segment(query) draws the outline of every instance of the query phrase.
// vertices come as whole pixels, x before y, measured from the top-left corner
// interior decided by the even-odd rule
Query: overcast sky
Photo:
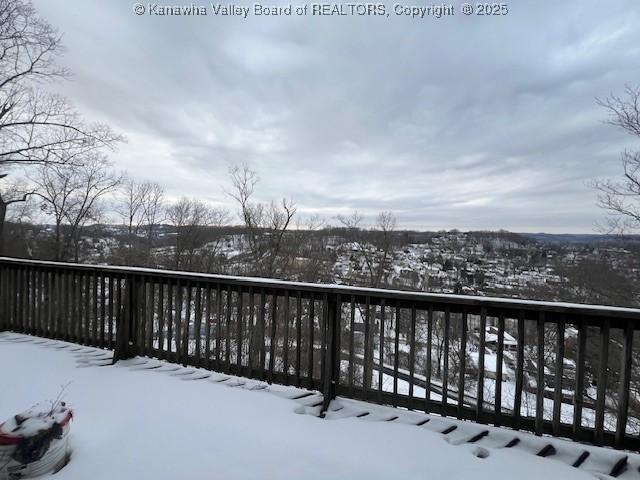
[[[74,81],[54,87],[69,97],[87,119],[105,121],[129,139],[110,157],[134,177],[161,182],[171,197],[196,196],[216,204],[229,203],[223,192],[229,167],[245,162],[259,173],[258,200],[291,196],[303,214],[319,213],[331,220],[335,215],[357,209],[372,219],[379,210],[393,210],[403,227],[425,229],[507,229],[515,231],[592,232],[602,213],[595,205],[595,194],[586,184],[590,179],[619,175],[619,151],[639,146],[637,141],[603,122],[608,117],[594,99],[623,91],[624,84],[640,85],[640,4],[636,1],[510,1],[508,15],[500,17],[463,16],[457,6],[454,17],[414,19],[394,15],[388,2],[389,17],[214,17],[208,2],[208,17],[166,17],[133,14],[134,1],[34,0],[39,13],[63,32],[67,52],[61,61],[74,72]],[[178,0],[159,4],[182,5]]]

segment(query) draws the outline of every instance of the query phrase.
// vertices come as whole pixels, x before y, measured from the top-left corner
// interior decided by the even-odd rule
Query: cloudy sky
[[[515,231],[592,232],[601,216],[588,180],[619,175],[619,152],[639,142],[603,122],[608,118],[595,99],[640,83],[640,5],[637,0],[510,1],[507,16],[483,17],[461,15],[458,1],[454,17],[415,19],[393,15],[393,3],[386,3],[390,17],[222,17],[212,15],[210,4],[195,2],[209,8],[209,16],[191,17],[136,15],[131,1],[67,0],[33,0],[41,15],[63,32],[67,53],[61,61],[74,72],[74,81],[54,87],[69,97],[88,119],[105,121],[129,139],[111,156],[115,163],[136,178],[161,182],[170,196],[194,195],[215,204],[229,203],[223,192],[230,166],[246,163],[259,173],[258,200],[293,197],[304,215],[318,213],[329,219],[356,209],[372,219],[381,209],[395,211],[401,226],[422,229],[507,229]],[[157,4],[182,5],[179,0]]]

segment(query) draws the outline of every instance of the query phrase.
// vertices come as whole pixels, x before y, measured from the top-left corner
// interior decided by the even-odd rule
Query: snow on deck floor
[[[79,347],[55,348],[64,342],[1,341],[20,338],[16,335],[0,332],[0,422],[38,402],[55,399],[62,385],[69,383],[64,399],[74,408],[75,416],[71,429],[72,461],[52,479],[251,479],[472,479],[476,480],[556,478],[568,479],[594,478],[589,474],[558,462],[513,449],[488,449],[488,458],[476,457],[478,447],[472,444],[450,444],[437,432],[407,424],[346,418],[335,415],[332,420],[296,413],[305,411],[297,402],[271,393],[266,389],[254,391],[226,386],[207,379],[186,381],[168,371],[136,370],[131,361],[114,366],[78,368],[77,355],[100,356],[99,350]],[[283,387],[269,387],[282,393]]]

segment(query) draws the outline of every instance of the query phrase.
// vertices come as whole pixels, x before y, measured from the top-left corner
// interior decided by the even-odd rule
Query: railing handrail
[[[140,267],[85,264],[4,257],[0,257],[0,263],[20,265],[46,266],[57,268],[67,268],[88,271],[128,274],[142,274],[148,276],[170,278],[180,278],[188,280],[207,280],[215,282],[251,287],[284,289],[323,293],[341,294],[345,297],[353,296],[362,297],[381,297],[392,300],[439,303],[463,306],[489,307],[532,310],[557,313],[603,317],[607,316],[640,321],[640,309],[621,307],[564,302],[544,301],[497,297],[430,293],[331,284],[299,282],[260,277],[249,277],[171,270]]]

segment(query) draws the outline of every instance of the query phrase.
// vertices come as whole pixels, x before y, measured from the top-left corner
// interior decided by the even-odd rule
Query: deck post
[[[139,304],[138,285],[133,276],[127,276],[125,283],[125,290],[122,302],[118,311],[116,322],[116,341],[113,359],[114,365],[117,361],[131,358],[136,355],[135,346],[135,334],[137,331]]]
[[[340,304],[339,295],[332,293],[327,296],[327,318],[325,334],[327,339],[326,343],[324,367],[325,369],[321,376],[324,380],[323,388],[323,403],[321,408],[320,417],[324,418],[331,402],[336,396],[336,388],[339,381],[340,363],[340,347],[339,342],[340,328],[339,305]]]

